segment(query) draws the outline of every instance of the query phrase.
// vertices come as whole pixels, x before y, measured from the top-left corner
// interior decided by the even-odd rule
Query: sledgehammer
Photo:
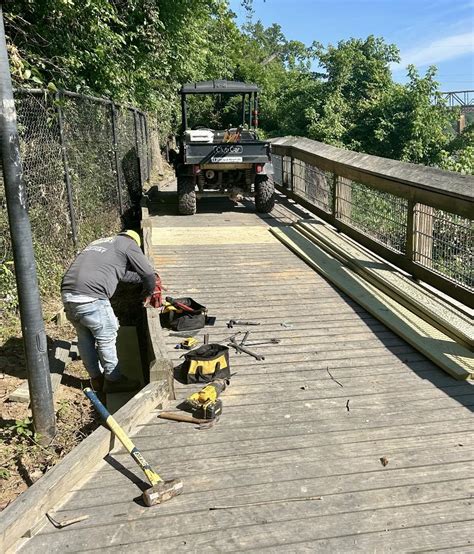
[[[152,486],[144,491],[142,495],[143,500],[146,506],[151,506],[162,503],[182,493],[183,484],[181,480],[177,479],[165,481],[154,471],[121,427],[100,401],[92,389],[86,388],[84,392],[106,424],[127,450],[135,461],[143,471]]]

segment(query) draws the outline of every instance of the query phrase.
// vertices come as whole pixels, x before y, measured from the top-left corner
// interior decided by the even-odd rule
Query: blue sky
[[[387,42],[396,44],[401,51],[402,63],[392,68],[395,81],[406,82],[406,65],[413,63],[422,73],[432,64],[438,67],[438,80],[442,91],[474,90],[474,0],[254,0],[254,19],[260,19],[265,26],[278,22],[286,37],[310,44],[315,40],[327,45],[352,37],[364,38],[371,34],[383,37]],[[245,21],[246,13],[239,0],[230,0],[230,6],[237,15],[239,23]]]

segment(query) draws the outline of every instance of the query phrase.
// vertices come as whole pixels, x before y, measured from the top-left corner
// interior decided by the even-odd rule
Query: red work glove
[[[162,296],[163,288],[162,283],[160,277],[156,275],[155,287],[153,292],[150,296],[145,299],[144,305],[153,307],[158,308],[162,306]]]

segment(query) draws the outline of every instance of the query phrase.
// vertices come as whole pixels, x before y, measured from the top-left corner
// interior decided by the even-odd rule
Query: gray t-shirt
[[[134,240],[128,236],[118,235],[117,236],[99,239],[88,245],[73,261],[63,278],[61,289],[62,293],[69,293],[83,295],[94,298],[111,298],[115,291],[119,281],[134,283],[143,283],[144,294],[148,296],[153,292],[155,284],[155,271]]]

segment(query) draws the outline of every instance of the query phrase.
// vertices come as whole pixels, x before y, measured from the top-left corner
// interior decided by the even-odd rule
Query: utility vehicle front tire
[[[180,215],[194,215],[196,212],[196,196],[194,178],[192,177],[178,177],[177,183],[178,197],[178,211]]]
[[[260,213],[267,213],[271,212],[275,204],[275,188],[273,182],[269,180],[267,175],[257,175],[255,179],[255,199],[256,211]]]

